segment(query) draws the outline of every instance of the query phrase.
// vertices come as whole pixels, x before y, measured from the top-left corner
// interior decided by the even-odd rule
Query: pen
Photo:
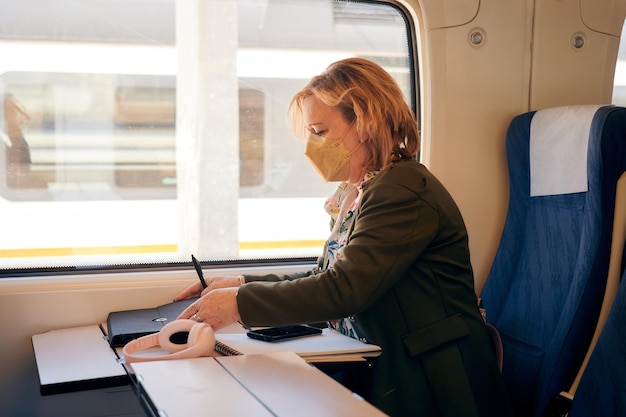
[[[207,285],[205,280],[204,279],[203,274],[200,263],[198,261],[193,254],[191,256],[195,269],[197,273],[203,289],[207,288]]]

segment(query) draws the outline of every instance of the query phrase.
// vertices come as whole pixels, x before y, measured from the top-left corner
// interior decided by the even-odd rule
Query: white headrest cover
[[[160,360],[178,359],[191,358],[214,355],[215,339],[212,327],[204,323],[198,323],[192,320],[186,319],[180,319],[167,324],[163,328],[160,332],[138,338],[126,344],[123,349],[125,363],[153,361]],[[158,346],[171,353],[167,355],[137,355],[136,353],[142,350],[154,347]]]
[[[531,120],[530,133],[530,196],[540,196],[584,192],[588,191],[587,174],[587,155],[591,122],[600,105],[578,105],[559,107],[537,111]]]

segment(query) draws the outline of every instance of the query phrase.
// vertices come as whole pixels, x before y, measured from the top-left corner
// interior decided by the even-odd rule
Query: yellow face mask
[[[327,182],[347,181],[349,178],[349,162],[352,155],[360,145],[350,152],[344,146],[343,141],[353,123],[353,121],[348,127],[340,139],[331,139],[319,136],[314,133],[310,134],[307,140],[305,155],[321,177]]]

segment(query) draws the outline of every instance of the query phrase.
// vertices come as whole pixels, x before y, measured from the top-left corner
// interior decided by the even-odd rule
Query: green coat
[[[512,415],[496,363],[493,346],[477,306],[465,226],[458,208],[442,184],[422,165],[415,161],[402,161],[379,173],[365,188],[349,240],[332,269],[310,274],[246,276],[247,284],[239,288],[237,299],[240,314],[244,323],[253,326],[319,322],[352,316],[354,326],[360,336],[382,347],[383,353],[374,365],[371,395],[367,399],[386,413],[396,416],[504,417]],[[320,267],[326,262],[322,257]]]

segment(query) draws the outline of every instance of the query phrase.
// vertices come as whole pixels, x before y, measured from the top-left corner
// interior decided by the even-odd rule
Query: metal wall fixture
[[[480,28],[475,28],[471,30],[469,34],[468,39],[471,45],[476,47],[484,45],[486,41],[486,35],[484,30]]]
[[[583,48],[586,42],[586,39],[583,33],[575,33],[572,38],[571,42],[572,46],[575,50],[579,50]]]

